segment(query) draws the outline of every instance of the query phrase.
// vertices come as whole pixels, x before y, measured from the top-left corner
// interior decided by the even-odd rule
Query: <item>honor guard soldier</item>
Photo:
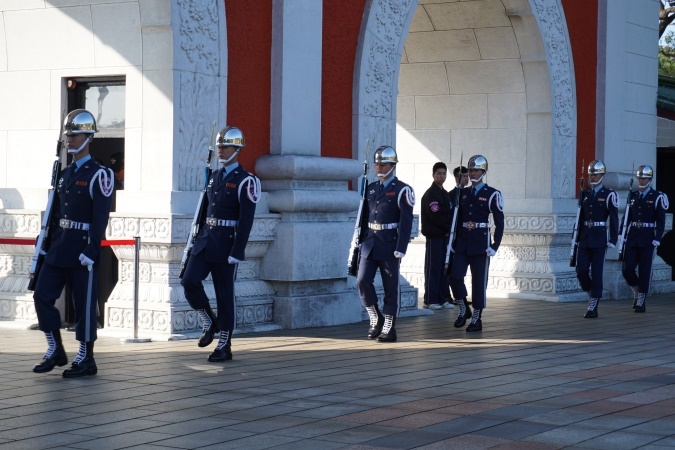
[[[214,351],[208,357],[209,362],[222,362],[232,359],[231,340],[236,321],[235,283],[238,264],[245,259],[245,249],[253,223],[256,205],[261,195],[260,180],[238,164],[238,154],[245,145],[244,135],[237,127],[227,127],[219,131],[216,140],[220,168],[211,174],[206,191],[208,202],[205,221],[202,225],[197,236],[182,280],[185,296],[191,307],[197,311],[203,323],[203,333],[198,343],[198,347],[206,347],[213,341],[215,333],[220,331],[219,340]],[[211,310],[202,282],[211,273],[217,302],[217,315]]]
[[[452,207],[455,207],[455,203],[458,202],[458,190],[461,194],[461,189],[469,186],[470,182],[469,180],[468,169],[464,166],[458,166],[453,171],[455,182],[455,187],[448,194]],[[462,303],[466,309],[470,303],[466,298],[459,298],[458,295],[462,295],[466,296],[466,286],[463,280],[460,283],[458,279],[456,283],[459,292],[452,292],[453,303],[458,305]],[[448,273],[447,280],[448,286],[446,294],[450,298],[450,278]],[[471,312],[467,308],[468,314],[465,310],[466,319],[471,318]],[[463,324],[458,327],[462,326],[466,323],[459,321]]]
[[[589,164],[587,169],[590,187],[582,192],[582,199],[578,222],[579,230],[578,251],[576,267],[576,273],[582,289],[588,293],[588,308],[584,316],[586,318],[598,318],[598,305],[603,293],[603,270],[607,248],[615,248],[618,238],[618,210],[619,202],[617,193],[613,190],[602,186],[602,180],[606,172],[605,164],[599,160],[594,160]],[[607,234],[609,226],[609,241]]]
[[[426,239],[424,270],[425,280],[424,305],[425,309],[439,310],[444,308],[452,308],[451,304],[447,302],[444,295],[448,288],[447,277],[443,274],[444,268],[445,255],[452,217],[450,199],[447,192],[443,187],[447,174],[447,166],[441,162],[435,163],[432,170],[433,182],[431,186],[422,197],[421,230]]]
[[[644,165],[637,169],[638,190],[631,193],[629,203],[628,233],[625,242],[624,257],[622,271],[624,277],[634,294],[633,308],[636,313],[642,313],[646,311],[646,296],[649,292],[652,266],[654,255],[664,232],[666,211],[669,207],[668,195],[650,188],[654,173],[652,166]],[[639,270],[636,275],[636,266]]]
[[[501,192],[487,185],[483,180],[488,168],[488,161],[483,155],[475,155],[470,158],[467,165],[471,187],[461,189],[460,194],[457,233],[455,248],[450,248],[454,255],[450,276],[450,284],[460,310],[453,327],[462,328],[470,318],[470,324],[466,329],[467,333],[482,331],[482,312],[486,305],[486,293],[488,276],[489,258],[495,255],[502,240],[504,227],[503,198]],[[467,301],[467,292],[464,281],[469,266],[472,276],[472,302],[474,309],[472,314]],[[492,214],[495,226],[494,237],[490,234],[489,215]]]
[[[371,340],[377,338],[378,342],[395,342],[397,338],[395,324],[400,308],[400,290],[399,283],[400,259],[405,255],[411,234],[415,199],[413,189],[395,177],[394,171],[398,161],[396,151],[391,146],[380,146],[374,154],[375,172],[379,180],[368,185],[362,215],[360,240],[361,244],[360,259],[356,282],[363,305],[369,314],[370,324],[368,336]],[[374,277],[379,267],[384,289],[384,304],[382,314],[378,306],[378,300],[374,286]]]
[[[97,280],[101,243],[109,218],[114,181],[113,172],[95,163],[89,152],[89,145],[97,130],[95,119],[89,111],[78,109],[67,114],[64,123],[64,133],[68,151],[73,157],[73,163],[61,172],[55,192],[53,221],[50,225],[51,241],[37,279],[34,295],[34,301],[40,329],[46,334],[48,349],[42,362],[32,369],[37,373],[49,372],[56,366],[67,365],[67,358],[60,335],[60,313],[54,305],[66,284],[71,288],[75,313],[75,328],[76,338],[79,342],[79,350],[71,366],[63,372],[63,377],[70,378],[97,374],[97,369],[93,349],[97,334]]]

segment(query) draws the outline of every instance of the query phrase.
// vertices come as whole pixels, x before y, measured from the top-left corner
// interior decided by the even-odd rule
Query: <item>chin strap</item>
[[[225,159],[223,159],[219,158],[218,160],[219,164],[223,164],[224,165],[228,163],[235,157],[239,154],[240,149],[239,149],[233,153],[229,158]]]
[[[604,178],[604,174],[597,182],[594,182],[589,180],[589,184],[590,184],[595,187],[596,186],[600,184]]]
[[[73,154],[73,155],[78,153],[90,142],[93,137],[94,136],[90,134],[85,140],[80,147],[76,149],[72,149],[70,148],[68,149],[68,153]]]
[[[394,170],[396,168],[395,164],[387,173],[383,174],[378,174],[376,175],[380,178],[385,178],[389,176]]]
[[[649,187],[652,181],[651,179],[645,186],[638,186],[639,190],[642,191],[643,191]]]
[[[483,178],[485,174],[485,171],[483,171],[483,172],[479,178],[477,179],[471,179],[469,180],[473,183],[477,183],[480,182]]]

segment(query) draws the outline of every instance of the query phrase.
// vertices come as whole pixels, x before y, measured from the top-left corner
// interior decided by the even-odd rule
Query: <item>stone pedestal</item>
[[[353,217],[348,214],[358,207],[359,195],[347,189],[347,181],[356,178],[361,170],[359,162],[345,159],[290,155],[271,155],[259,158],[256,164],[256,172],[262,180],[263,190],[267,192],[270,211],[281,213],[281,220],[277,227],[274,241],[263,258],[260,269],[260,278],[272,284],[276,290],[274,321],[285,328],[296,328],[331,325],[361,321],[361,306],[356,292],[348,282],[346,272],[348,251],[354,227]]]
[[[3,325],[10,325],[18,327],[26,327],[37,322],[37,318],[33,302],[32,292],[27,290],[31,261],[34,251],[34,246],[20,245],[0,244],[0,321],[3,321]],[[0,210],[0,237],[9,238],[35,239],[40,230],[42,215],[40,211],[22,210]]]

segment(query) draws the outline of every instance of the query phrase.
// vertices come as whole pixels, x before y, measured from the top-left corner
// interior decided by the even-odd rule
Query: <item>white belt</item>
[[[206,218],[206,224],[212,226],[218,226],[235,227],[239,221],[233,220],[217,219],[212,217],[208,217],[210,218]]]
[[[591,228],[593,227],[604,226],[602,227],[606,226],[606,222],[599,222],[587,221],[583,223],[585,226]]]
[[[398,223],[382,224],[372,223],[368,223],[369,228],[376,231],[383,230],[394,229],[398,228]]]
[[[633,227],[640,228],[653,228],[656,226],[655,222],[643,222],[637,221],[639,222],[631,222],[631,226]]]
[[[65,229],[89,230],[91,224],[87,223],[77,222],[67,219],[60,219],[59,224],[59,226]]]
[[[489,223],[466,222],[465,222],[461,225],[465,228],[471,230],[477,228],[489,228]]]

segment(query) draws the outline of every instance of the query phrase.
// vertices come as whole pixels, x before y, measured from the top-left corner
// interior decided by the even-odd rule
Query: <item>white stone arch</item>
[[[527,110],[527,133],[528,145],[527,158],[540,177],[533,175],[530,181],[531,189],[536,185],[536,195],[525,194],[522,199],[532,197],[550,201],[540,202],[536,208],[551,211],[551,200],[573,198],[576,154],[576,103],[571,49],[561,0],[475,0],[482,3],[500,1],[513,26],[521,53],[520,60],[525,78],[538,78],[540,83],[529,83]],[[396,145],[396,107],[400,63],[404,46],[415,10],[419,3],[415,0],[368,0],[358,42],[354,77],[353,132],[353,158],[363,160],[373,147],[387,142]],[[524,203],[515,209],[525,211]],[[371,149],[365,149],[370,141]]]

